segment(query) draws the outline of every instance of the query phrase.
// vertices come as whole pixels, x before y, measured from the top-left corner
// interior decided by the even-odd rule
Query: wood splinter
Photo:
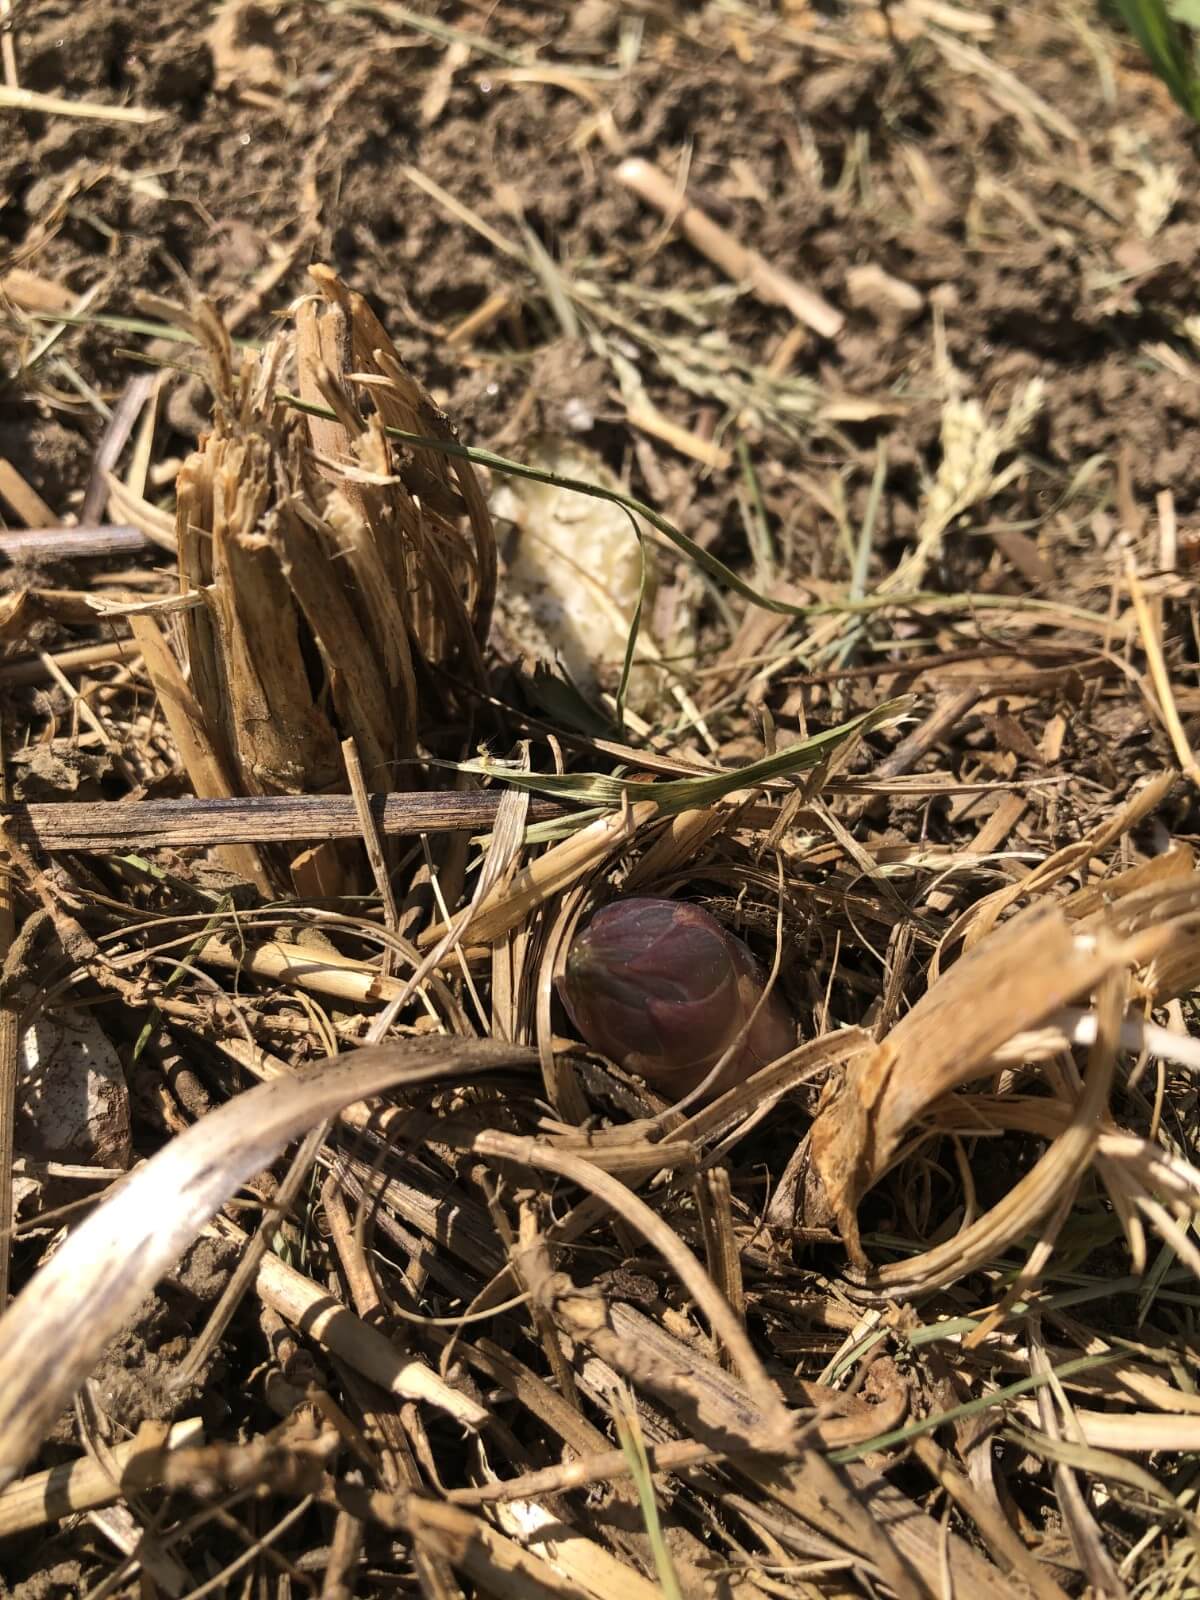
[[[736,282],[747,284],[763,300],[784,305],[796,319],[826,339],[834,339],[845,324],[844,315],[823,298],[771,264],[756,251],[747,247],[678,192],[668,176],[650,162],[636,158],[623,162],[617,170],[618,179],[680,228],[690,243]]]
[[[71,803],[15,804],[0,806],[0,830],[11,828],[20,842],[50,850],[96,850],[279,843],[361,837],[361,820],[351,795],[315,795]],[[371,814],[384,835],[491,830],[502,796],[492,792],[443,791],[370,795]],[[567,807],[537,797],[529,803],[530,822],[564,816]]]

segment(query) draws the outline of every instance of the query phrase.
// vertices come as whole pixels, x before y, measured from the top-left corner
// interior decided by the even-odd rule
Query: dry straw
[[[1083,630],[1105,666],[1113,641],[1145,640],[1157,706],[1171,724],[1167,653],[1135,575],[1121,616],[1000,597],[980,624],[972,596],[923,597],[907,638],[949,657],[942,617],[976,628],[972,680],[922,709],[905,662],[871,670],[888,688],[835,716],[828,675],[809,674],[799,715],[823,727],[786,740],[764,712],[761,758],[704,762],[664,715],[640,745],[542,725],[518,705],[485,726],[495,743],[525,725],[518,761],[481,756],[462,728],[501,701],[486,652],[498,578],[495,542],[476,467],[361,299],[323,267],[276,342],[238,357],[212,310],[159,307],[206,349],[214,422],[179,473],[175,522],[166,535],[126,485],[117,506],[178,549],[177,594],[119,601],[132,633],[127,723],[108,698],[93,730],[149,781],[185,781],[192,801],[129,803],[115,825],[86,806],[9,809],[10,861],[52,950],[22,1022],[80,990],[138,1017],[137,1049],[166,1085],[157,1104],[175,1135],[54,1243],[0,1322],[0,1476],[19,1478],[114,1336],[202,1233],[244,1244],[229,1203],[315,1126],[283,1182],[305,1223],[306,1271],[267,1251],[235,1283],[266,1324],[326,1363],[307,1392],[274,1369],[264,1396],[288,1417],[278,1431],[111,1457],[128,1485],[252,1492],[330,1513],[334,1556],[372,1525],[406,1541],[426,1592],[609,1597],[651,1591],[651,1573],[690,1597],[724,1593],[712,1554],[784,1568],[801,1561],[899,1595],[1062,1596],[1009,1519],[992,1477],[990,1427],[1003,1421],[1054,1484],[1090,1572],[1110,1570],[1078,1474],[1146,1496],[1170,1526],[1191,1527],[1189,1507],[1161,1489],[1161,1453],[1194,1446],[1195,1400],[1155,1349],[1075,1324],[1052,1275],[1057,1243],[1097,1193],[1126,1244],[1134,1289],[1156,1240],[1171,1271],[1199,1272],[1200,1173],[1165,1129],[1165,1072],[1196,1061],[1181,1006],[1200,980],[1200,888],[1186,843],[1142,856],[1138,831],[1167,814],[1178,776],[1152,773],[1052,849],[1028,829],[1053,779],[1020,786],[915,770],[974,718],[1011,719],[990,686],[1028,640]],[[562,1034],[551,996],[573,932],[594,905],[625,891],[701,898],[772,957],[805,1004],[797,1048],[710,1103],[672,1107]],[[947,401],[943,468],[931,485],[907,571],[920,582],[962,514],[1012,478],[1003,463],[1042,399],[1027,388],[998,423],[972,402]],[[727,651],[709,687],[698,674],[688,695],[709,723],[727,695],[744,702],[809,645],[838,649],[898,592],[765,602],[780,619],[818,610],[822,626],[763,665]],[[910,798],[1001,802],[961,847],[873,831],[871,807]],[[998,1201],[979,1201],[965,1145],[986,1138],[1005,1152],[1039,1146]],[[0,1526],[24,1527],[49,1481],[36,1474],[0,1496]],[[934,1169],[963,1199],[948,1222],[909,1205]],[[869,1230],[882,1196],[915,1233],[900,1260]],[[81,1462],[61,1478],[64,1505],[96,1508],[108,1492]],[[168,773],[151,761],[150,689],[174,741]],[[267,1208],[256,1239],[295,1241],[295,1221]],[[930,1512],[921,1475],[957,1508],[954,1527]],[[86,596],[59,593],[43,603],[92,620]],[[1148,1067],[1158,1078],[1144,1117],[1137,1081]],[[880,1470],[910,1451],[903,1489]],[[449,771],[459,792],[417,788]],[[193,1100],[167,1091],[190,1072]]]

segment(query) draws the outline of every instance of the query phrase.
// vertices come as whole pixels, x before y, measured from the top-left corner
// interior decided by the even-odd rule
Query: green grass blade
[[[1200,80],[1197,76],[1195,47],[1190,32],[1171,15],[1164,0],[1115,0],[1115,4],[1127,26],[1136,38],[1158,76],[1162,79],[1179,105],[1195,120],[1200,121]]]
[[[519,771],[487,758],[447,765],[456,770],[487,776],[538,792],[595,806],[618,807],[625,800],[655,800],[665,814],[713,804],[731,792],[756,787],[772,779],[812,769],[838,745],[904,715],[913,706],[912,696],[902,696],[884,703],[848,721],[746,766],[695,778],[645,782],[598,773],[553,774]]]
[[[659,531],[697,566],[719,582],[762,608],[785,615],[800,615],[809,610],[762,594],[672,524],[652,507],[620,491],[518,462],[479,447],[467,447],[450,440],[414,434],[388,426],[384,432],[403,443],[469,461],[506,476],[518,477],[559,487],[618,505],[644,519]],[[277,400],[307,414],[328,418],[334,415],[327,408],[286,391],[277,391]]]
[[[665,1600],[683,1600],[682,1592],[660,1521],[650,1465],[632,1399],[618,1396],[613,1411],[620,1447],[629,1463],[654,1561],[660,1588]]]
[[[162,986],[162,994],[169,995],[182,979],[190,966],[195,962],[204,946],[222,927],[233,907],[233,898],[224,894],[216,908],[197,936],[188,947],[182,960],[171,970]],[[136,1063],[161,1021],[161,1013],[157,1005],[152,1003],[147,1019],[139,1033],[132,1052],[132,1061]]]
[[[1069,1360],[1050,1372],[1028,1375],[977,1399],[948,1409],[878,1436],[861,1444],[830,1452],[828,1459],[836,1464],[845,1464],[877,1451],[890,1449],[913,1438],[930,1433],[948,1423],[982,1415],[1001,1406],[1008,1400],[1038,1389],[1055,1377],[1064,1379],[1127,1359],[1123,1351],[1107,1351],[1102,1353]]]
[[[616,696],[616,721],[618,729],[623,730],[625,723],[625,705],[642,618],[648,578],[648,566],[644,538],[635,518],[630,513],[630,520],[638,541],[640,560],[640,577],[637,601],[628,632],[620,681]]]

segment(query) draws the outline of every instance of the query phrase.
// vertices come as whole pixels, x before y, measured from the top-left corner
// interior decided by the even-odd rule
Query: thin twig
[[[342,751],[355,809],[367,855],[381,900],[385,927],[394,932],[398,931],[400,922],[399,911],[388,870],[381,838],[379,820],[372,808],[360,757],[355,740],[351,737],[342,741]],[[385,951],[385,973],[389,970],[390,962]]]
[[[6,997],[0,1001],[0,1313],[7,1306],[9,1297],[10,1257],[13,1220],[13,1168],[16,1104],[19,1056],[19,1013]],[[15,933],[12,875],[10,868],[0,866],[0,960],[7,958]],[[7,762],[3,720],[0,716],[0,799],[8,799]]]
[[[844,326],[844,315],[821,297],[766,261],[758,252],[748,248],[696,206],[680,196],[668,177],[651,163],[637,158],[626,161],[618,169],[617,178],[646,202],[677,223],[689,241],[734,281],[748,283],[762,299],[784,305],[798,321],[805,324],[825,338],[834,339]]]
[[[12,0],[0,0],[0,61],[2,61],[4,81],[9,88],[15,90],[19,88],[19,75],[13,31],[13,7]]]
[[[360,816],[352,796],[309,795],[142,801],[119,805],[104,802],[0,805],[0,825],[11,827],[19,841],[49,850],[97,850],[204,847],[213,845],[266,844],[361,836]],[[478,791],[433,791],[370,796],[370,811],[383,835],[490,831],[494,827],[503,795]],[[535,797],[530,801],[528,821],[552,820],[569,814],[568,806]]]
[[[0,532],[0,555],[10,560],[47,558],[60,559],[78,559],[86,557],[112,557],[139,554],[152,547],[145,534],[131,525],[85,523],[75,526],[38,527],[25,530]]]
[[[85,100],[76,100],[6,85],[0,88],[0,110],[10,110],[126,124],[145,125],[162,120],[167,113],[131,106],[108,105]]]
[[[128,381],[98,444],[80,512],[81,522],[88,523],[97,521],[105,507],[109,493],[107,474],[114,468],[140,414],[151,394],[158,379],[156,374],[139,374]]]

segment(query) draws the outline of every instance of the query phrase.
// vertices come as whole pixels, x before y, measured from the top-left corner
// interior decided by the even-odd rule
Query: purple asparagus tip
[[[668,1098],[677,1099],[701,1083],[744,1027],[766,984],[762,971],[745,944],[699,907],[665,899],[633,898],[615,901],[598,911],[571,946],[558,993],[585,1043],[637,1074]],[[773,989],[711,1093],[721,1092],[795,1046],[796,1025],[781,997]]]

